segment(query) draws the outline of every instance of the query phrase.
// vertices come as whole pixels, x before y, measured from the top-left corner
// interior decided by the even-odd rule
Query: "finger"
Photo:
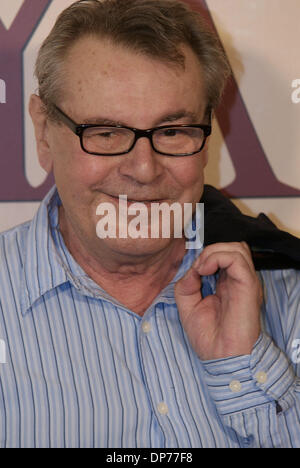
[[[239,252],[235,251],[215,251],[204,258],[202,262],[195,267],[200,275],[204,276],[211,275],[215,274],[218,270],[226,270],[227,274],[233,279],[241,283],[247,283],[251,280],[256,282],[257,279],[255,271],[251,267],[243,254]]]
[[[252,259],[251,251],[248,245],[244,242],[230,242],[226,243],[218,243],[210,245],[205,248],[197,259],[195,263],[196,268],[202,263],[204,263],[209,256],[214,253],[223,252],[230,252],[235,253],[233,252],[239,253],[243,256],[246,261],[251,269],[251,270],[255,271],[254,265]]]
[[[208,246],[204,248],[199,257],[204,257],[214,252],[222,251],[226,252],[235,252],[233,251],[239,252],[245,256],[251,258],[251,251],[247,243],[245,242],[221,242],[219,243],[215,243]]]

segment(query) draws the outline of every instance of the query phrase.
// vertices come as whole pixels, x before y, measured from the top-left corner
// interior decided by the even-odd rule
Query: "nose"
[[[143,137],[138,139],[134,148],[129,154],[123,156],[122,163],[120,169],[121,174],[140,184],[150,184],[156,181],[163,174],[164,168],[162,162],[163,157],[154,151],[148,138]]]

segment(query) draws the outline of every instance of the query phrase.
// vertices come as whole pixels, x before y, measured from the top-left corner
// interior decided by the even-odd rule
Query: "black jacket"
[[[201,200],[204,204],[205,219],[204,220],[204,243],[207,245],[219,242],[238,242],[243,241],[247,242],[251,249],[255,267],[257,270],[266,269],[285,269],[289,268],[300,269],[300,239],[284,231],[278,229],[268,217],[262,213],[256,218],[244,215],[229,199],[222,195],[220,191],[209,185],[205,185],[203,195]]]

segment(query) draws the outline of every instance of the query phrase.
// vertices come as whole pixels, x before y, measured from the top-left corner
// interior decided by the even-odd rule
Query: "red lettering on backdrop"
[[[38,201],[42,199],[53,183],[52,175],[38,188],[31,187],[26,178],[24,171],[24,114],[28,110],[23,108],[23,50],[52,0],[25,0],[14,22],[8,32],[0,22],[0,78],[6,83],[6,104],[0,104],[1,156],[0,161],[0,201]],[[226,89],[222,106],[217,110],[216,115],[235,169],[236,177],[233,183],[223,189],[223,192],[232,197],[273,197],[300,196],[300,190],[291,187],[278,181],[268,161],[250,118],[234,77],[232,78]],[[205,0],[184,0],[196,9],[201,11],[213,28],[214,24]]]
[[[1,156],[0,161],[0,201],[40,201],[54,183],[51,175],[44,184],[37,188],[31,187],[26,178],[24,168],[24,114],[28,110],[23,108],[23,51],[45,11],[50,4],[52,0],[25,0],[18,14],[9,30],[4,27],[0,20],[0,77],[6,82],[6,103],[0,105]]]

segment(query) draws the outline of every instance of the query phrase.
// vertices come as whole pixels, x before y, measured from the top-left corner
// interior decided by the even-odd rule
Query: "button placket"
[[[162,370],[161,361],[158,354],[161,348],[165,343],[160,341],[164,338],[164,329],[165,319],[161,320],[162,310],[155,307],[152,314],[148,310],[140,324],[139,332],[140,336],[140,346],[142,362],[144,370],[144,375],[153,412],[154,419],[161,422],[159,424],[162,438],[166,438],[170,444],[177,443],[173,440],[174,422],[172,416],[174,403],[172,399],[173,394],[173,390],[170,392],[170,386],[172,389],[173,381],[169,380]],[[164,360],[164,353],[162,358]],[[170,399],[170,393],[172,394]]]

